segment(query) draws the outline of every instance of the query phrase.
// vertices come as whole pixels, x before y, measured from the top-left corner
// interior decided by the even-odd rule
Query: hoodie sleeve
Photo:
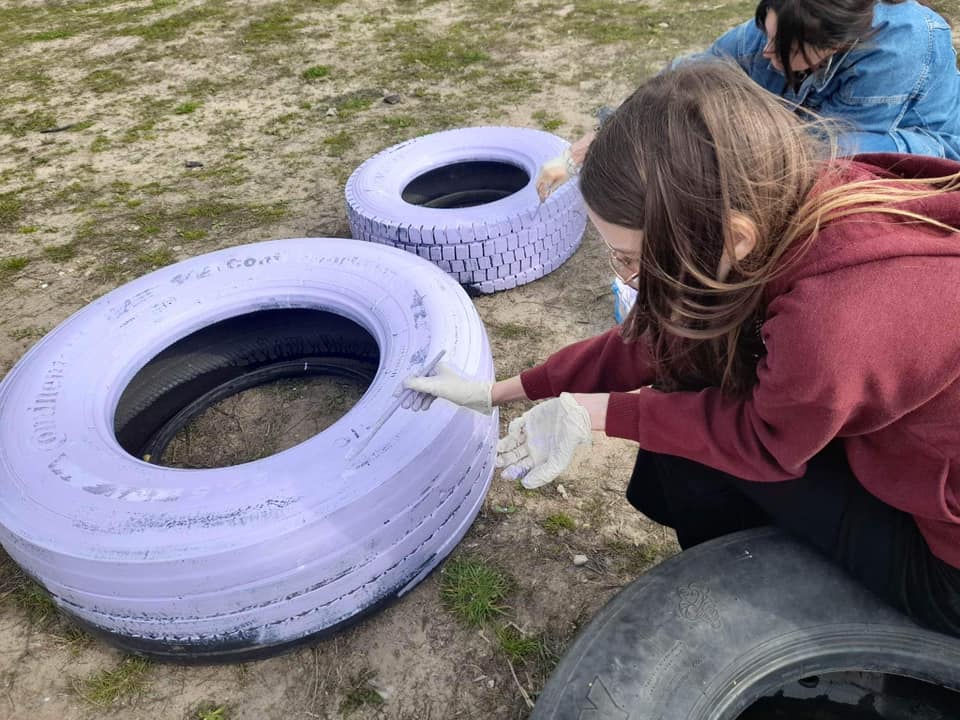
[[[648,347],[642,339],[636,342],[624,342],[620,335],[618,326],[603,334],[571,345],[550,356],[544,363],[521,373],[521,381],[528,398],[535,400],[559,396],[563,392],[595,393],[620,391],[627,392],[652,382],[653,378]]]
[[[807,461],[836,437],[874,434],[923,404],[960,374],[955,362],[959,342],[943,327],[955,327],[955,311],[960,293],[928,280],[937,273],[938,258],[916,258],[907,263],[891,263],[885,269],[856,267],[811,279],[772,301],[762,331],[767,353],[758,366],[758,381],[749,398],[732,398],[713,388],[697,392],[663,393],[647,388],[633,394],[615,393],[610,396],[606,419],[606,434],[636,441],[647,450],[684,457],[747,480],[776,481],[803,476]]]

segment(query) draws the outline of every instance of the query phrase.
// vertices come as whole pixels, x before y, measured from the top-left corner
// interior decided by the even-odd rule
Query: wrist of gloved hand
[[[560,157],[568,177],[573,177],[579,174],[582,165],[575,160],[570,147],[567,147]]]
[[[425,399],[438,397],[478,412],[488,414],[492,413],[492,382],[472,380],[464,377],[447,364],[440,362],[434,375],[410,378],[404,382],[405,387],[419,395],[422,399],[415,398],[408,402],[405,398],[403,406],[412,409],[427,409],[433,401]]]
[[[510,423],[507,435],[498,442],[497,466],[504,468],[504,475],[510,478],[521,477],[522,485],[531,490],[553,481],[569,466],[578,447],[592,444],[592,433],[589,412],[568,393],[562,393],[559,397],[540,403]]]

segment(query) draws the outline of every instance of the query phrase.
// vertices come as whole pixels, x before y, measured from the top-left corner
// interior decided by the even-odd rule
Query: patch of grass
[[[190,26],[217,16],[217,2],[207,4],[201,4],[184,12],[160,19],[152,23],[122,30],[119,34],[139,36],[147,41],[160,42],[166,42],[185,37]]]
[[[370,670],[364,670],[352,677],[344,697],[339,706],[340,713],[347,716],[364,707],[378,707],[384,705],[384,700],[377,690],[372,686],[371,682],[376,674]]]
[[[174,261],[174,255],[168,248],[160,248],[142,253],[137,256],[137,262],[151,269],[158,268],[170,264]]]
[[[335,157],[341,157],[349,150],[354,147],[355,142],[351,135],[346,131],[340,131],[334,135],[329,136],[321,142],[329,154]]]
[[[496,74],[493,78],[497,87],[513,93],[530,94],[538,92],[542,89],[539,79],[535,77],[533,72],[528,70],[518,70],[509,72]]]
[[[22,226],[17,229],[18,234],[34,234],[40,230],[40,226],[30,225]]]
[[[528,498],[537,497],[540,493],[540,491],[536,489],[529,489],[523,486],[522,479],[516,481],[514,488],[523,498]]]
[[[637,544],[618,539],[605,541],[604,548],[620,565],[623,573],[633,576],[639,575],[671,554],[668,547],[654,543],[647,543]]]
[[[31,624],[35,626],[40,626],[57,615],[56,605],[47,591],[25,576],[21,576],[23,581],[17,583],[12,592],[12,598],[17,606],[26,613]]]
[[[739,1],[706,7],[696,0],[676,0],[667,6],[653,8],[643,3],[613,2],[606,0],[581,0],[575,4],[575,9],[562,22],[562,27],[576,35],[597,44],[646,43],[660,39],[676,41],[678,46],[710,42],[729,28],[752,15],[756,3]]]
[[[184,86],[184,94],[192,98],[204,98],[209,97],[224,89],[231,87],[229,81],[215,80],[208,77],[204,77],[192,80]]]
[[[230,715],[228,713],[225,705],[208,704],[198,709],[196,716],[197,720],[229,720]]]
[[[309,67],[302,72],[301,77],[308,81],[312,81],[328,77],[330,73],[330,67],[323,65]]]
[[[208,234],[206,230],[200,229],[177,229],[177,235],[185,241],[189,242],[193,242],[201,240],[207,237]]]
[[[100,707],[107,707],[128,704],[141,695],[147,683],[147,675],[151,665],[146,659],[130,656],[125,659],[115,668],[102,671],[88,678],[74,681],[74,691],[87,702]]]
[[[69,132],[80,132],[84,130],[88,129],[94,125],[95,121],[91,119],[86,119],[88,120],[81,121],[74,124],[70,127]]]
[[[504,571],[477,558],[467,557],[459,557],[447,562],[443,568],[440,584],[440,595],[443,602],[460,620],[471,626],[478,626],[496,615],[503,614],[506,609],[502,602],[513,588],[513,581]]]
[[[478,35],[478,27],[459,24],[452,26],[444,33],[432,33],[423,27],[423,23],[412,20],[402,20],[379,30],[375,37],[382,55],[397,58],[379,68],[380,84],[386,87],[411,80],[411,73],[420,78],[448,78],[491,58],[486,49],[487,41]]]
[[[30,258],[23,256],[13,256],[0,260],[0,275],[7,275],[14,274],[25,268],[30,261]]]
[[[122,135],[121,140],[124,144],[131,144],[143,140],[149,140],[155,137],[153,132],[157,122],[156,118],[148,118],[127,128]]]
[[[415,118],[405,115],[398,115],[396,116],[387,117],[382,120],[382,124],[386,127],[393,129],[404,129],[415,126],[417,122]]]
[[[541,128],[549,132],[553,132],[560,128],[563,124],[563,120],[559,118],[549,116],[546,111],[541,110],[533,113],[532,118],[537,121]]]
[[[369,108],[372,103],[372,98],[359,96],[350,98],[342,102],[337,108],[339,114],[348,116]]]
[[[303,27],[303,23],[298,23],[291,12],[282,4],[275,7],[265,15],[249,23],[242,33],[243,43],[256,45],[275,44],[288,42],[294,39],[295,30]]]
[[[48,332],[49,328],[40,326],[26,326],[9,331],[7,336],[16,341],[27,339],[40,338]]]
[[[6,132],[16,137],[21,137],[32,132],[38,132],[55,127],[57,123],[56,115],[44,109],[37,109],[27,114],[18,114],[12,118],[6,118],[0,121],[0,133]]]
[[[106,151],[111,147],[111,143],[105,134],[99,133],[90,144],[90,153],[100,153]]]
[[[127,127],[121,137],[121,143],[129,144],[143,140],[154,139],[154,130],[158,121],[159,121],[170,112],[170,104],[169,100],[147,96],[141,96],[136,98],[130,98],[130,102],[137,108],[137,121],[132,125]]]
[[[107,261],[99,264],[91,277],[98,282],[109,282],[113,283],[125,277],[127,271],[121,263],[114,261]]]
[[[128,84],[126,77],[122,74],[116,71],[107,69],[99,69],[90,73],[81,81],[83,85],[95,93],[100,94],[115,91],[124,87]]]
[[[0,228],[12,226],[19,218],[23,209],[23,204],[18,195],[14,192],[0,193]]]
[[[597,493],[586,500],[581,509],[583,514],[586,518],[589,525],[594,528],[600,528],[607,519],[608,511],[606,499],[601,494]]]
[[[34,42],[41,42],[68,38],[73,36],[73,32],[65,29],[54,29],[45,31],[32,35],[29,39]]]
[[[500,649],[513,664],[525,664],[529,662],[534,662],[547,656],[548,652],[544,644],[540,638],[524,634],[511,623],[495,630]]]
[[[453,73],[464,69],[473,64],[489,60],[489,55],[483,50],[461,37],[444,37],[440,36],[432,42],[421,43],[412,41],[400,55],[400,59],[405,65],[424,68],[435,73]]]
[[[531,334],[528,328],[520,324],[512,322],[508,322],[500,324],[490,324],[497,336],[503,339],[515,339],[529,336]]]
[[[180,115],[191,114],[203,105],[201,102],[193,101],[187,101],[176,106],[173,110],[174,114]]]
[[[547,532],[553,535],[558,535],[562,530],[571,531],[575,529],[576,525],[575,521],[568,514],[560,512],[549,516],[543,521],[542,526]]]
[[[73,623],[68,621],[64,621],[60,632],[53,634],[58,646],[68,650],[72,657],[76,657],[85,649],[91,646],[95,639],[88,633]]]
[[[77,252],[75,245],[72,243],[65,243],[67,244],[49,246],[43,247],[43,252],[46,257],[53,262],[65,262],[75,257]]]

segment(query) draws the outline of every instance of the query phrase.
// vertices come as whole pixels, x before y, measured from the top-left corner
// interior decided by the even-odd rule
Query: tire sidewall
[[[324,570],[321,549],[355,546],[374,579],[353,591],[352,603],[371,603],[425,575],[466,531],[490,482],[497,420],[437,402],[429,413],[396,412],[356,461],[346,462],[345,455],[392,403],[401,380],[445,349],[446,360],[477,379],[492,380],[493,367],[485,332],[467,295],[437,267],[401,251],[351,240],[304,238],[247,245],[193,258],[144,276],[106,295],[73,315],[27,353],[0,385],[0,538],[10,555],[53,592],[57,601],[97,626],[120,617],[110,631],[143,633],[140,623],[191,622],[173,600],[169,609],[151,599],[175,589],[183,597],[211,593],[211,583],[238,587],[292,567],[336,575],[350,568],[347,558]],[[283,308],[312,308],[342,315],[362,325],[380,345],[380,371],[358,403],[324,432],[279,454],[239,466],[206,470],[185,470],[151,465],[127,454],[114,438],[113,412],[127,382],[160,351],[198,329],[239,314]],[[405,547],[417,549],[406,567],[372,554],[376,545],[366,534],[380,531],[409,497],[436,503],[450,540],[444,540],[438,528],[404,528]],[[307,613],[315,604],[305,595],[285,608],[275,597],[285,592],[279,580],[273,592],[236,589],[238,608],[272,603],[264,620],[278,635],[260,634],[257,642],[269,643],[309,631],[308,619],[279,628],[286,614]],[[343,621],[345,611],[338,605],[321,624]],[[214,632],[233,633],[242,630],[224,621]],[[203,601],[216,608],[215,594]]]

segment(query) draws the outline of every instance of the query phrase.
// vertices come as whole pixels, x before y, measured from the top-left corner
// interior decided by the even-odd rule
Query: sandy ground
[[[496,124],[547,128],[573,140],[592,124],[591,113],[601,104],[614,104],[672,57],[699,47],[752,12],[753,3],[685,0],[671,3],[425,0],[339,2],[335,0],[131,0],[4,0],[0,2],[0,88],[0,374],[5,373],[42,335],[96,297],[158,266],[223,247],[270,238],[349,235],[341,192],[346,177],[364,158],[403,139],[450,127]],[[123,654],[74,630],[25,582],[8,559],[0,569],[0,715],[11,720],[76,718],[173,719],[412,718],[522,718],[574,632],[621,586],[674,549],[673,534],[633,512],[622,498],[635,450],[626,442],[601,440],[563,476],[564,496],[553,486],[531,493],[496,479],[480,516],[456,552],[484,559],[516,579],[507,614],[478,630],[465,627],[439,600],[437,572],[397,604],[338,637],[268,661],[202,669],[153,664],[133,673]],[[572,341],[601,332],[613,323],[606,260],[591,230],[576,255],[548,278],[475,302],[489,330],[499,376],[512,375]],[[320,383],[271,387],[226,403],[177,442],[177,463],[239,462],[251,438],[222,432],[231,417],[272,419],[273,451],[319,431],[356,396],[359,389]],[[507,623],[540,642],[545,654],[511,665],[497,643],[496,630]],[[94,692],[117,667],[131,681],[111,695]],[[553,534],[543,527],[548,516],[567,514],[576,527]],[[943,0],[935,5],[953,20],[960,18],[960,2]],[[269,415],[279,392],[286,414]],[[582,568],[572,564],[575,553],[590,558]],[[381,101],[394,92],[403,100],[394,106]],[[503,415],[507,421],[523,409],[511,406]]]

